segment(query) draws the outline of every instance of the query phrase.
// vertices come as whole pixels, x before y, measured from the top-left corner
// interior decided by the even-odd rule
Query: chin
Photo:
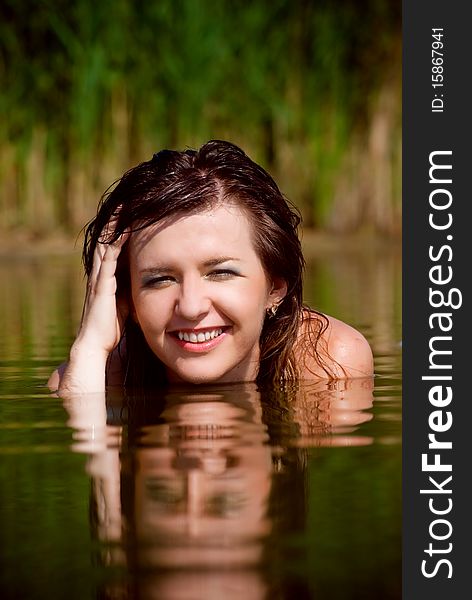
[[[170,376],[170,381],[186,383],[194,385],[217,384],[223,382],[224,378],[224,375],[218,375],[194,373],[173,373],[171,377]]]
[[[247,364],[244,357],[240,362],[234,361],[225,361],[193,359],[177,360],[167,367],[167,372],[169,383],[186,383],[195,385],[210,384],[214,384],[239,383],[247,381],[254,381],[257,375],[257,368],[251,363]]]
[[[186,383],[196,385],[226,383],[235,383],[239,381],[236,377],[231,377],[228,373],[228,371],[191,369],[186,369],[184,370],[173,370],[168,373],[169,381],[172,382]]]

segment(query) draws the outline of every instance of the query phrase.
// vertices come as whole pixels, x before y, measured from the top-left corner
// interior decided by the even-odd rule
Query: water
[[[373,388],[368,382],[298,385],[284,391],[260,392],[253,384],[151,393],[147,399],[110,394],[106,405],[99,395],[64,403],[48,395],[44,386],[51,369],[65,358],[81,311],[82,285],[77,256],[0,258],[0,588],[1,598],[140,598],[179,599],[401,598],[401,355],[400,258],[394,250],[382,248],[372,252],[310,252],[305,297],[312,305],[360,327],[374,348],[376,371]]]

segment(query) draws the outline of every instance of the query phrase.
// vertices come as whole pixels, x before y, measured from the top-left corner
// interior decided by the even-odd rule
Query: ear
[[[271,308],[269,307],[280,304],[286,295],[287,293],[287,285],[284,279],[280,278],[272,278],[272,287],[269,293],[267,304],[267,308]]]

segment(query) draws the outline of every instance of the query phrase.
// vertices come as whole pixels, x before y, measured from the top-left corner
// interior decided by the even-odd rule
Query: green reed
[[[196,0],[113,1],[4,0],[0,25],[0,149],[0,232],[19,230],[43,236],[59,230],[76,232],[93,214],[101,192],[127,168],[163,147],[185,148],[199,145],[210,138],[231,139],[272,172],[284,191],[302,210],[306,225],[344,232],[362,227],[394,234],[400,229],[401,85],[401,50],[400,5],[390,0],[295,0],[258,0],[253,2]]]

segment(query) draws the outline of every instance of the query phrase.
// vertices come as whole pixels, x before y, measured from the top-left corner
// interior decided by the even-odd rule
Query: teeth
[[[195,343],[202,343],[208,341],[217,337],[222,334],[222,330],[223,329],[220,328],[210,331],[196,333],[192,332],[191,333],[178,331],[177,333],[179,340],[184,341]]]

